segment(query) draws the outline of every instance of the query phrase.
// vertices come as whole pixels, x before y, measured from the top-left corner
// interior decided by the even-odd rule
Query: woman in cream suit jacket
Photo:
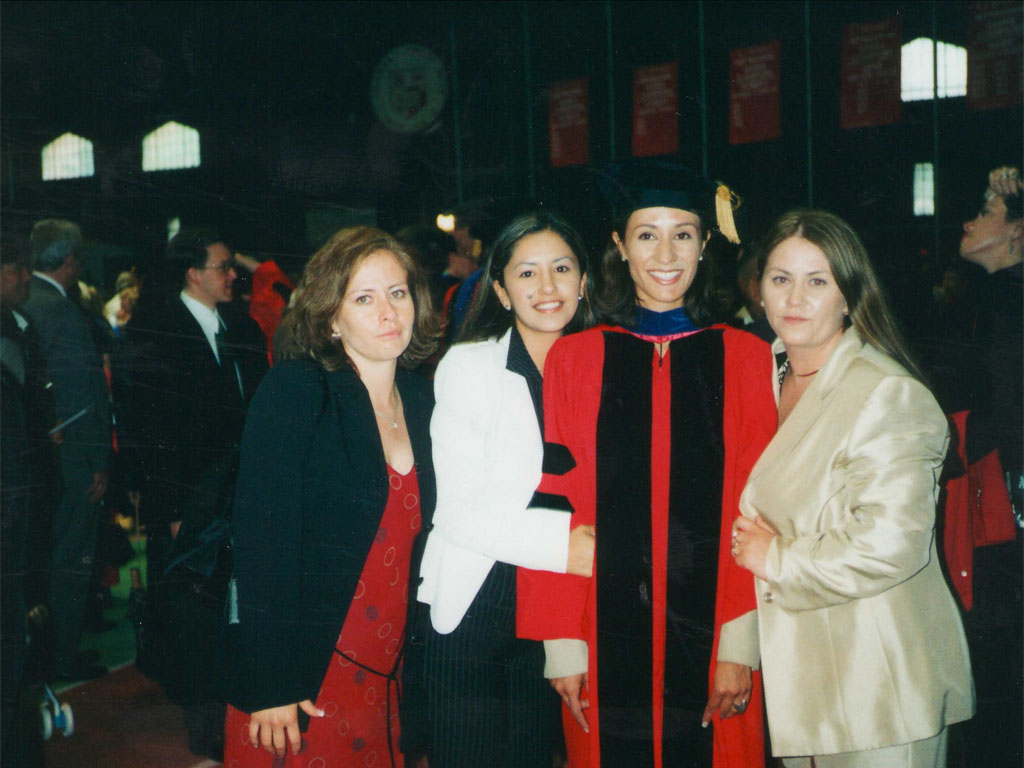
[[[530,504],[541,477],[543,452],[541,387],[544,362],[551,346],[565,331],[582,325],[585,259],[581,239],[563,220],[546,212],[519,216],[496,239],[484,269],[486,275],[461,335],[464,342],[454,345],[441,361],[435,377],[436,406],[431,432],[438,484],[438,503],[422,561],[418,600],[430,605],[431,628],[424,629],[423,674],[433,735],[431,768],[504,764],[508,768],[550,766],[558,743],[558,697],[543,678],[544,653],[540,643],[515,638],[516,566],[589,575],[593,556],[593,529],[569,531],[570,511]]]
[[[758,577],[758,623],[769,727],[773,750],[787,766],[945,766],[947,725],[972,717],[974,700],[968,653],[959,614],[942,574],[935,544],[935,510],[939,476],[948,440],[945,418],[928,389],[915,377],[860,240],[844,221],[821,211],[796,211],[783,216],[768,237],[761,287],[768,319],[777,333],[779,430],[753,469],[740,502],[743,515],[734,526],[732,556]]]

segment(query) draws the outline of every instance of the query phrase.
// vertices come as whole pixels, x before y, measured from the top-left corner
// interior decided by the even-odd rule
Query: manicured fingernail
[[[707,728],[709,724],[709,721],[705,721],[707,720],[703,721],[702,722],[702,728]]]
[[[318,708],[317,713],[319,717],[323,717],[325,716],[325,712],[323,709],[319,709]]]

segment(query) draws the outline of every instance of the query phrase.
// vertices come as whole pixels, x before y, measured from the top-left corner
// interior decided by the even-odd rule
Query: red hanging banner
[[[1024,20],[1024,6],[1015,0],[1009,2],[969,2],[967,58],[968,71],[966,104],[970,110],[984,110],[1011,107],[1021,104],[1022,86],[1021,75],[1022,63],[1020,42]]]
[[[846,25],[843,30],[842,42],[841,89],[841,125],[844,130],[898,123],[902,118],[901,74],[902,42],[902,23],[897,17],[876,22]]]
[[[645,157],[677,153],[679,148],[678,111],[678,62],[673,61],[657,65],[635,68],[633,74],[633,117],[632,154],[637,157]]]
[[[580,78],[551,84],[549,91],[549,112],[550,160],[553,167],[562,167],[589,163],[589,123],[588,78]]]
[[[741,144],[777,138],[781,135],[779,98],[780,68],[780,44],[778,40],[763,45],[730,50],[730,82],[729,137],[730,144]]]

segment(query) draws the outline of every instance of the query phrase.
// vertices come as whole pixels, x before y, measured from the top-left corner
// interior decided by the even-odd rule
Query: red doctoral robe
[[[699,725],[713,677],[722,626],[756,609],[753,575],[733,563],[729,550],[731,527],[748,473],[776,430],[777,413],[771,387],[772,365],[769,345],[747,333],[721,325],[665,337],[641,337],[618,328],[600,327],[559,340],[547,357],[544,382],[545,442],[544,475],[534,503],[572,512],[572,525],[596,525],[595,574],[589,578],[520,569],[518,585],[518,634],[529,639],[586,639],[589,653],[589,735],[564,715],[570,766],[578,768],[707,765],[707,734]],[[713,721],[714,768],[763,767],[762,698],[758,671],[746,714]],[[661,356],[656,343],[667,342]]]

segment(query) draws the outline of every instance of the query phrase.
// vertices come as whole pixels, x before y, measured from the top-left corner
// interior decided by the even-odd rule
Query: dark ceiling
[[[22,228],[41,215],[64,215],[81,220],[93,239],[138,250],[159,248],[169,216],[213,221],[229,231],[240,246],[259,251],[309,252],[311,221],[333,224],[368,214],[388,228],[431,216],[461,198],[531,198],[566,211],[595,244],[604,239],[607,225],[587,167],[555,169],[548,162],[546,94],[550,83],[566,78],[589,77],[591,163],[629,156],[631,74],[634,67],[677,59],[680,69],[680,150],[675,160],[701,165],[699,73],[707,79],[708,168],[746,194],[749,227],[756,232],[784,208],[813,201],[838,211],[894,252],[916,253],[949,241],[977,196],[985,168],[1020,158],[1021,107],[971,114],[961,98],[904,105],[901,124],[851,131],[838,130],[839,50],[843,25],[896,16],[907,41],[937,28],[940,40],[966,43],[966,2],[784,2],[508,2],[502,3],[408,2],[2,2],[0,125],[4,227]],[[438,123],[420,135],[398,135],[381,126],[369,103],[369,77],[385,52],[407,43],[425,45],[440,56],[448,70],[450,98]],[[774,40],[782,43],[782,138],[746,145],[727,144],[729,49]],[[142,136],[171,119],[194,126],[202,136],[203,166],[190,171],[141,173]],[[64,182],[41,182],[39,152],[45,144],[68,130],[90,139],[96,154],[96,177]],[[909,203],[913,163],[939,159],[939,217],[915,220]],[[699,12],[704,12],[704,59],[700,58]],[[809,69],[805,58],[806,22],[811,32]]]

